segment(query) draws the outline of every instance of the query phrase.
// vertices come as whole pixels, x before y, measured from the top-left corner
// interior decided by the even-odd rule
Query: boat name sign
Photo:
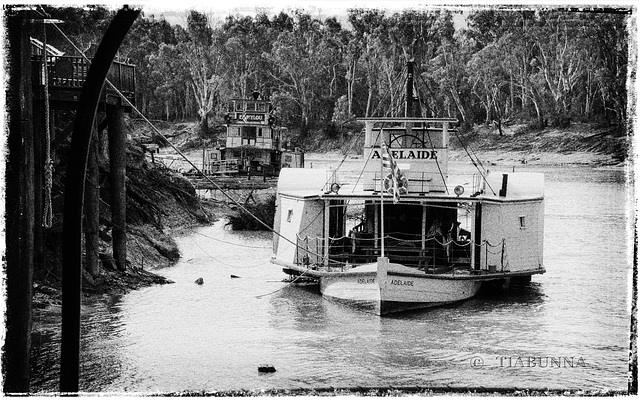
[[[410,280],[405,280],[393,279],[390,281],[391,285],[406,286],[414,286],[414,281]]]
[[[263,114],[255,114],[246,113],[238,115],[238,119],[246,123],[251,122],[264,122],[265,120],[265,115]]]
[[[415,159],[419,159],[428,160],[426,159],[437,160],[437,150],[423,150],[407,148],[401,148],[399,149],[390,149],[391,156],[396,160],[401,159],[401,160]],[[381,151],[377,149],[373,149],[371,155],[371,159],[381,159]]]

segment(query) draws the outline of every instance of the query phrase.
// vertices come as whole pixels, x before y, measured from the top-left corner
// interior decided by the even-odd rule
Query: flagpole
[[[381,257],[384,257],[384,235],[385,237],[384,228],[384,206],[383,201],[384,183],[383,176],[384,166],[382,161],[381,163],[381,180],[380,178],[381,188],[380,192],[381,200],[381,236]],[[383,146],[381,147],[383,151],[386,151],[384,142],[383,141]]]

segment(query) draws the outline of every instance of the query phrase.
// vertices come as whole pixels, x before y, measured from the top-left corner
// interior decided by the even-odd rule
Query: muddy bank
[[[457,161],[468,159],[467,152],[475,153],[483,163],[502,165],[525,164],[533,164],[554,166],[561,165],[579,165],[602,166],[623,165],[629,154],[631,147],[629,138],[618,130],[593,124],[573,123],[570,127],[562,128],[531,129],[526,125],[512,125],[503,127],[504,135],[500,135],[494,126],[476,126],[471,132],[452,134],[450,140],[452,160]]]
[[[97,243],[91,243],[91,250],[98,252],[99,262],[98,274],[92,274],[82,269],[82,292],[84,297],[121,295],[144,286],[172,283],[158,271],[176,263],[180,256],[174,237],[195,227],[215,222],[220,212],[219,207],[206,201],[199,201],[191,183],[181,175],[161,166],[148,163],[139,148],[130,145],[127,169],[127,261],[125,270],[118,269],[113,257],[111,212],[109,199],[110,191],[108,187],[101,188],[99,237]],[[43,266],[34,271],[34,285],[33,306],[35,315],[56,311],[61,304],[62,255],[61,250],[64,239],[62,232],[62,203],[55,210],[54,225],[47,233],[47,259]],[[106,175],[108,171],[101,171],[101,175]],[[88,245],[84,242],[85,253]]]

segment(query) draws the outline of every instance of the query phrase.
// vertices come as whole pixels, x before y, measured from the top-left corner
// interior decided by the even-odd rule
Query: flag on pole
[[[400,181],[404,179],[404,177],[401,171],[398,167],[396,162],[393,158],[386,145],[384,142],[382,145],[383,152],[382,157],[382,164],[383,168],[391,169],[390,178],[390,184],[387,190],[389,193],[393,195],[393,199],[394,203],[398,203],[400,196],[400,192],[403,188],[406,194],[406,185],[401,184]]]

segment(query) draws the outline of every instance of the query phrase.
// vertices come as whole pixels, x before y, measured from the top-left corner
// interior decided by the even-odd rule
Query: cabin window
[[[257,132],[257,136],[260,137],[262,137],[263,136],[263,132],[262,128],[258,128]]]
[[[291,222],[292,217],[293,213],[293,209],[288,209],[287,216],[287,222]]]
[[[266,103],[257,103],[257,111],[262,112],[266,112]]]
[[[243,138],[254,139],[256,138],[256,134],[257,128],[255,127],[242,127],[242,136]]]
[[[239,102],[235,102],[235,105],[236,111],[243,111],[243,102],[237,101]]]
[[[525,216],[519,216],[520,229],[525,229],[526,227]]]

